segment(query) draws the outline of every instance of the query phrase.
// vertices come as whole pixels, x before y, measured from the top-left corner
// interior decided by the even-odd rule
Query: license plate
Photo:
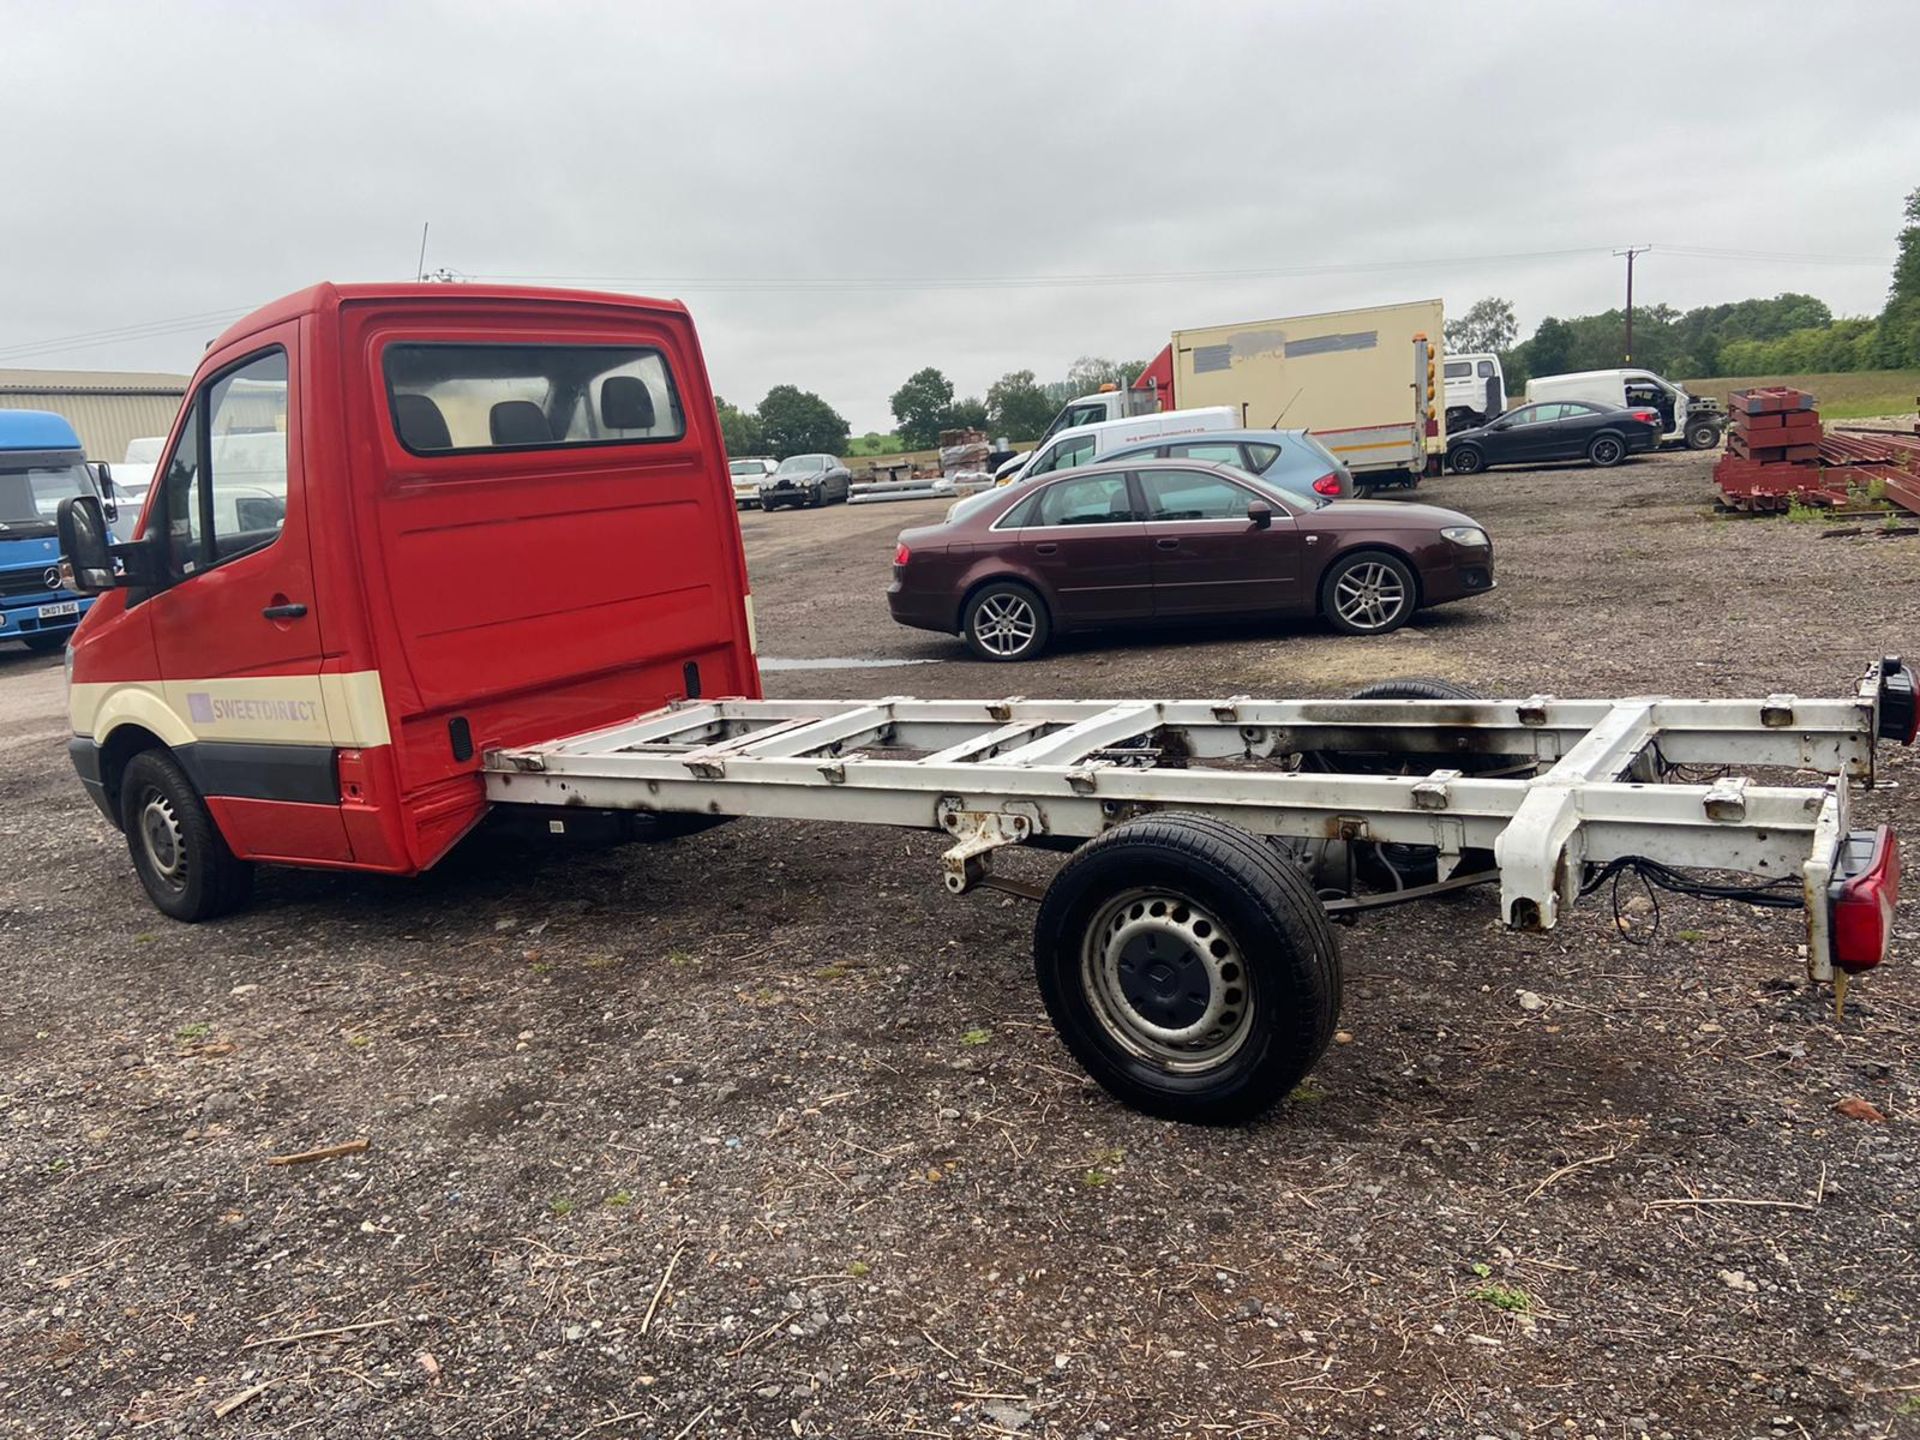
[[[39,606],[38,617],[43,620],[78,615],[79,609],[77,600]]]

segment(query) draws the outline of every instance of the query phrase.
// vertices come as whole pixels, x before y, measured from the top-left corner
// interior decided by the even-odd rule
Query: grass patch
[[[1871,416],[1913,413],[1920,394],[1920,370],[1890,370],[1817,374],[1720,377],[1680,382],[1691,395],[1716,397],[1724,403],[1732,390],[1785,384],[1814,394],[1822,419],[1830,421]]]
[[[1091,1167],[1083,1172],[1080,1182],[1083,1186],[1090,1188],[1099,1188],[1108,1185],[1111,1181],[1111,1176],[1105,1171],[1096,1167]]]
[[[1676,938],[1684,942],[1696,942],[1705,940],[1707,936],[1706,932],[1698,930],[1687,929],[1678,931]]]
[[[1507,1313],[1529,1313],[1535,1305],[1532,1297],[1522,1289],[1496,1284],[1477,1288],[1468,1292],[1466,1298],[1488,1304]]]
[[[204,1039],[212,1033],[212,1025],[208,1022],[191,1022],[179,1028],[174,1035],[177,1040],[189,1042]]]
[[[984,1045],[990,1042],[993,1037],[993,1032],[989,1029],[976,1027],[963,1032],[959,1039],[960,1045],[972,1047]]]
[[[550,1214],[557,1218],[563,1218],[571,1214],[575,1206],[571,1199],[563,1197],[550,1200],[548,1207]]]
[[[606,1206],[617,1207],[624,1207],[630,1205],[633,1199],[631,1192],[625,1189],[620,1189],[606,1196],[603,1202]]]
[[[846,1273],[853,1278],[862,1278],[871,1273],[871,1266],[862,1260],[853,1260],[846,1268]]]

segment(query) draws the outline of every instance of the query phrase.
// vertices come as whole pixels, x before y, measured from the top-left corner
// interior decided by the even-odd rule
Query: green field
[[[1762,386],[1787,385],[1813,393],[1823,418],[1838,419],[1914,413],[1920,390],[1920,370],[1897,370],[1795,375],[1776,375],[1696,379],[1680,382],[1690,394],[1715,397],[1724,402],[1731,391]]]

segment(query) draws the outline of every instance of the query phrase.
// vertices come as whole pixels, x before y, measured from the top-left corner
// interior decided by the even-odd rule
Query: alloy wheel
[[[1005,658],[1018,655],[1032,644],[1038,630],[1038,618],[1030,602],[1018,594],[1003,593],[990,596],[978,607],[973,622],[974,634],[983,648],[998,656]]]
[[[1407,602],[1406,585],[1398,572],[1384,562],[1368,561],[1354,566],[1342,574],[1335,584],[1334,602],[1340,618],[1358,630],[1377,630],[1387,628],[1398,620]]]

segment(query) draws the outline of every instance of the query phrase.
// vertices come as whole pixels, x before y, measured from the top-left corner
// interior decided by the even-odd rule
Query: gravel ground
[[[1816,1436],[1912,1434],[1920,1404],[1915,927],[1839,1018],[1801,979],[1794,920],[1673,901],[1652,944],[1632,945],[1598,903],[1547,937],[1503,933],[1485,892],[1383,914],[1345,933],[1346,1028],[1313,1077],[1261,1123],[1225,1132],[1172,1126],[1123,1111],[1083,1079],[1048,1028],[1030,979],[1028,905],[988,891],[951,901],[936,886],[935,837],[850,827],[740,822],[676,844],[567,856],[476,841],[418,882],[273,871],[248,914],[194,929],[158,918],[65,764],[58,662],[0,654],[0,1109],[0,1433],[26,1435],[629,1436]],[[923,503],[744,516],[763,649],[770,657],[929,660],[915,668],[771,671],[774,695],[1330,695],[1389,674],[1437,674],[1496,693],[1842,694],[1867,658],[1914,645],[1920,541],[1713,516],[1706,456],[1436,480],[1421,496],[1469,510],[1496,535],[1500,589],[1375,642],[1273,624],[1082,641],[1016,671],[970,662],[958,642],[893,627],[881,598],[894,532],[939,510]],[[1863,810],[1920,834],[1914,759],[1896,752]],[[365,1136],[365,1153],[277,1169],[265,1157]],[[1018,854],[1005,868],[1042,877],[1050,858]]]

